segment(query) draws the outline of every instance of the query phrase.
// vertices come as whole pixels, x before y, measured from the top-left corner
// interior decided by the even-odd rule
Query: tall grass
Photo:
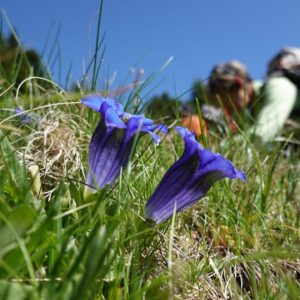
[[[272,150],[252,145],[248,136],[229,136],[222,141],[209,139],[209,145],[213,150],[221,153],[247,172],[247,183],[223,181],[215,185],[197,205],[167,222],[158,226],[151,227],[143,220],[143,210],[146,202],[167,169],[182,154],[183,144],[176,134],[167,138],[156,149],[145,136],[138,145],[133,161],[121,176],[113,189],[106,189],[96,194],[87,202],[83,199],[85,175],[89,140],[98,120],[79,104],[68,102],[72,95],[65,94],[58,103],[44,107],[34,106],[42,119],[39,124],[21,127],[17,117],[7,119],[14,114],[2,109],[2,115],[7,121],[1,123],[0,140],[1,169],[0,200],[1,209],[0,268],[1,277],[0,294],[2,299],[14,299],[16,293],[20,299],[102,299],[161,299],[178,298],[182,299],[257,298],[296,299],[299,294],[299,164],[297,151],[290,154],[286,145],[275,143]],[[38,165],[41,184],[38,188],[30,171],[32,165]],[[55,145],[61,139],[62,131],[77,142]],[[55,146],[62,152],[58,158]]]
[[[185,212],[174,215],[173,219],[157,226],[150,226],[144,219],[144,206],[165,172],[183,152],[182,140],[173,132],[156,148],[145,135],[141,140],[128,167],[120,176],[115,186],[100,191],[88,199],[84,199],[85,179],[89,141],[98,121],[98,115],[87,110],[78,101],[81,95],[63,92],[53,83],[45,92],[41,89],[28,96],[20,94],[17,101],[25,110],[38,115],[38,120],[25,125],[14,112],[15,100],[8,96],[1,105],[0,120],[0,299],[299,299],[300,267],[299,227],[300,223],[299,188],[299,150],[290,144],[275,142],[271,148],[253,142],[252,137],[241,131],[238,135],[213,136],[203,141],[206,145],[234,162],[237,167],[246,171],[248,180],[244,183],[224,180],[216,184],[200,202]],[[127,108],[140,111],[141,107],[131,105],[137,95],[141,96],[141,89],[127,96]],[[99,75],[96,53],[94,55],[92,89]],[[95,51],[99,50],[99,39]]]

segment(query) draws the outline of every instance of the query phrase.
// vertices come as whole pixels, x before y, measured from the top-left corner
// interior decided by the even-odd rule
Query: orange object
[[[202,133],[201,127],[203,130],[205,135],[207,136],[207,125],[204,119],[201,120],[202,124],[200,124],[200,121],[198,115],[194,114],[186,117],[183,117],[181,122],[183,126],[187,128],[192,132],[194,132],[197,137],[200,137]]]

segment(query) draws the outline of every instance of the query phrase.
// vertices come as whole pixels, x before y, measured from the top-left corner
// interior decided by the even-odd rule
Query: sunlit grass
[[[247,183],[223,181],[216,184],[202,200],[192,208],[176,215],[173,227],[170,220],[153,228],[144,221],[144,205],[167,169],[181,155],[183,148],[182,140],[173,132],[157,147],[150,144],[146,136],[141,139],[131,163],[112,189],[108,188],[94,195],[86,202],[83,197],[89,139],[97,123],[98,117],[78,103],[79,95],[58,94],[52,98],[45,98],[40,106],[38,98],[22,99],[22,107],[39,115],[39,122],[20,127],[21,122],[12,110],[1,109],[1,125],[9,126],[1,129],[0,203],[1,207],[0,271],[2,280],[0,286],[1,298],[13,299],[16,293],[21,297],[56,299],[117,299],[121,298],[140,299],[166,299],[170,297],[183,299],[260,298],[296,299],[299,294],[299,173],[298,150],[288,151],[288,146],[281,143],[274,144],[271,150],[262,145],[251,145],[251,138],[242,133],[222,139],[214,138],[208,141],[210,147],[234,162],[236,166],[247,172]],[[30,177],[29,168],[33,165],[38,166],[41,183],[38,192],[34,187],[34,178]]]

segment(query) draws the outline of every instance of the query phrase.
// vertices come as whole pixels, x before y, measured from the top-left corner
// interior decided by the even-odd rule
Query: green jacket
[[[257,106],[260,107],[255,118],[255,123],[251,131],[255,133],[263,142],[268,142],[273,140],[277,134],[279,134],[286,121],[295,110],[300,110],[300,90],[294,83],[284,76],[275,76],[268,79],[264,85],[258,82],[254,83],[256,98],[258,101]]]

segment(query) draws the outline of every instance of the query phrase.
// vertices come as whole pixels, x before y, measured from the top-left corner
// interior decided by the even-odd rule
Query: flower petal
[[[238,178],[244,181],[246,177],[242,171],[236,169],[232,163],[219,154],[215,154],[208,149],[203,149],[201,145],[196,141],[194,134],[185,128],[179,127],[175,127],[185,141],[185,149],[183,154],[179,160],[167,171],[157,188],[146,204],[145,213],[147,218],[151,219],[157,223],[159,223],[171,217],[176,205],[176,212],[181,211],[191,206],[206,194],[210,187],[217,181],[226,177],[233,179]]]
[[[22,126],[23,126],[30,123],[32,119],[30,115],[24,113],[24,110],[20,107],[16,107],[15,109],[15,113],[16,113],[18,118],[21,120],[22,120]]]
[[[102,103],[103,103],[104,98],[101,97],[97,95],[90,95],[82,99],[80,99],[81,103],[82,103],[88,107],[98,112],[100,112]]]
[[[175,203],[178,211],[180,208],[180,204],[177,200],[177,195],[186,190],[193,175],[197,167],[197,156],[195,155],[186,160],[182,163],[180,158],[167,172],[162,179],[155,191],[147,202],[145,211],[146,217],[153,220],[158,223],[159,223],[170,217],[173,213]]]
[[[153,120],[151,120],[146,118],[142,115],[130,115],[128,120],[127,118],[127,127],[126,140],[128,141],[134,137],[135,135],[139,133],[150,134],[153,139],[155,144],[157,144],[160,140],[159,134],[155,133],[160,131],[158,130],[163,130],[161,131],[167,132],[167,128],[165,125],[161,124],[153,124]]]
[[[88,185],[95,187],[102,188],[107,185],[111,185],[119,175],[122,166],[127,163],[128,158],[130,153],[130,149],[124,148],[124,130],[117,128],[112,128],[108,129],[104,123],[106,121],[102,120],[99,124],[92,138],[90,146],[89,157],[89,170],[86,181]]]
[[[124,123],[117,114],[116,112],[108,103],[104,102],[102,105],[101,109],[102,117],[104,118],[106,126],[109,127],[126,128],[126,126]]]
[[[116,113],[118,116],[122,116],[124,114],[124,110],[122,105],[118,102],[115,100],[109,98],[105,98],[99,95],[89,95],[80,100],[81,102],[82,103],[88,107],[98,112],[101,112],[102,104],[105,103],[111,107]]]

